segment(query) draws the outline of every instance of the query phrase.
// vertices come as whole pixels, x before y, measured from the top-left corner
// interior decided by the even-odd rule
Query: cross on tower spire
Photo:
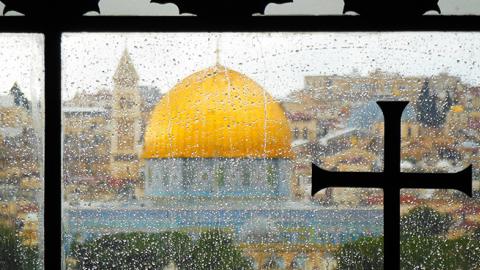
[[[405,173],[400,171],[401,122],[401,115],[408,102],[382,101],[376,102],[380,107],[384,115],[385,124],[384,145],[384,171],[380,173],[376,172],[333,172],[322,169],[312,163],[312,196],[322,189],[330,187],[382,188],[384,192],[384,269],[390,269],[395,270],[400,269],[400,189],[405,188],[428,189],[456,189],[472,197],[472,167],[471,165],[460,172],[454,173],[433,173],[429,174],[421,173]]]

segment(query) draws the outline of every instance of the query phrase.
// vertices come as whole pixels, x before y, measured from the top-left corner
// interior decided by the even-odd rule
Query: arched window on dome
[[[162,181],[165,188],[169,188],[168,187],[170,183],[170,176],[169,171],[165,169],[164,171],[163,169]]]
[[[225,185],[225,168],[223,164],[221,164],[216,168],[215,173],[215,181],[216,185],[219,190],[223,188]]]
[[[190,188],[194,180],[195,172],[195,168],[194,168],[192,160],[188,159],[184,159],[182,163],[182,186],[183,190],[190,190]]]
[[[245,187],[250,187],[251,183],[251,171],[250,173],[251,168],[250,167],[251,165],[249,161],[244,161],[242,164],[241,168],[242,170],[242,186]]]
[[[278,194],[280,188],[278,178],[279,180],[279,165],[277,160],[268,160],[268,164],[266,168],[267,180],[267,182],[269,186],[274,193],[274,194]]]

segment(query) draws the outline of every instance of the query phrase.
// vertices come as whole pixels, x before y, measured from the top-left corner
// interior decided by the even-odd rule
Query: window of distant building
[[[296,126],[293,130],[293,135],[294,139],[298,139],[299,135],[299,130]]]
[[[306,139],[304,140],[308,139],[308,128],[303,128],[303,139]]]
[[[333,81],[331,79],[327,79],[326,83],[326,87],[329,88],[333,85]]]

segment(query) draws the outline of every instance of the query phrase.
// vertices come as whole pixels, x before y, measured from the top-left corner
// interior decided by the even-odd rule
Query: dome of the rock
[[[288,121],[282,108],[265,90],[255,82],[239,72],[218,65],[190,75],[179,83],[164,96],[154,109],[145,133],[144,158],[164,158],[179,157],[183,158],[244,157],[288,158],[292,156],[292,151],[290,147],[291,137]]]
[[[289,159],[293,157],[291,146],[291,135],[288,121],[282,108],[261,86],[245,75],[222,66],[217,65],[193,74],[182,80],[162,98],[153,110],[145,132],[143,155],[145,161],[145,194],[153,196],[182,196],[186,195],[203,196],[254,196],[258,195],[285,196],[289,193]]]

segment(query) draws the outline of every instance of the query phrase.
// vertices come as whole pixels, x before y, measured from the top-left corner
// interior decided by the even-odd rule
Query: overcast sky
[[[445,72],[460,76],[463,81],[473,85],[480,85],[480,33],[410,33],[326,33],[224,34],[192,33],[126,34],[66,34],[62,42],[64,98],[69,98],[77,90],[95,91],[103,88],[112,89],[112,76],[124,48],[128,48],[141,79],[140,84],[157,87],[164,93],[184,78],[194,72],[214,65],[216,60],[215,52],[218,40],[221,64],[241,72],[255,80],[276,97],[283,97],[289,92],[303,87],[304,75],[333,74],[350,74],[355,71],[363,75],[378,68],[391,72],[396,72],[406,75],[422,75],[427,76]],[[38,96],[43,88],[43,41],[41,35],[0,34],[0,92],[6,93],[16,80],[30,98],[32,92]]]
[[[101,0],[99,4],[102,15],[179,15],[178,8],[173,4],[164,4],[150,3],[150,0]],[[296,0],[292,3],[278,4],[269,4],[264,12],[269,15],[280,14],[305,14],[318,15],[325,14],[341,14],[343,9],[343,0]],[[453,14],[480,14],[480,0],[439,0],[439,5],[444,15]],[[8,12],[7,15],[14,15],[19,13],[12,12]],[[3,10],[3,4],[0,2],[0,10]]]
[[[29,98],[33,97],[36,101],[40,96],[43,96],[44,82],[43,51],[43,36],[38,34],[0,34],[0,94],[7,93],[16,81],[19,86]]]
[[[354,71],[364,75],[378,68],[391,72],[397,72],[404,75],[417,75],[428,76],[446,72],[460,76],[464,82],[474,85],[480,84],[480,33],[443,33],[439,32],[424,33],[280,33],[268,34],[242,33],[236,34],[232,33],[220,34],[197,33],[77,34],[66,34],[62,41],[62,55],[64,98],[69,98],[77,90],[95,91],[103,88],[112,89],[112,76],[124,48],[128,48],[141,79],[140,84],[158,87],[162,92],[166,92],[182,79],[194,72],[214,65],[216,60],[215,52],[218,40],[221,64],[241,72],[253,79],[276,97],[283,97],[292,90],[303,88],[304,75],[333,74],[350,74]]]

